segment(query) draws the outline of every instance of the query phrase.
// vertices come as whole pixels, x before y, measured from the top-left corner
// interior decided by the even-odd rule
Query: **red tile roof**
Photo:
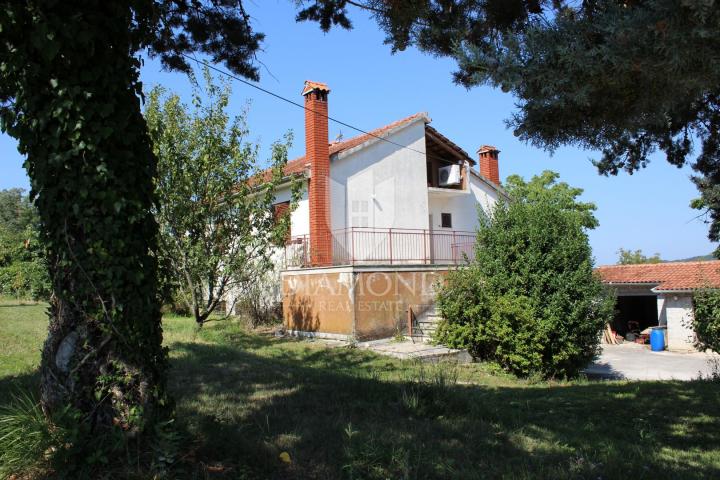
[[[718,261],[674,262],[651,264],[599,266],[596,270],[600,275],[603,282],[607,284],[658,284],[653,288],[658,291],[677,290],[688,290],[711,287],[720,289],[720,260]]]
[[[367,134],[362,134],[344,141],[329,143],[329,155],[333,155],[360,145],[376,137],[383,137],[385,134],[394,129],[409,123],[421,117],[427,117],[427,114],[420,112],[371,131]],[[305,159],[305,155],[289,161],[285,168],[285,174],[290,175],[300,173],[309,168]]]
[[[463,149],[432,127],[426,124],[426,131],[437,137],[440,141],[446,144],[449,148],[453,150],[466,160],[472,165],[476,165],[476,161],[471,158]]]

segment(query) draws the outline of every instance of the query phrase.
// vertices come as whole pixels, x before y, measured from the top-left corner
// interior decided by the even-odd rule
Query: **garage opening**
[[[615,315],[612,327],[616,332],[624,338],[630,333],[636,333],[641,332],[649,327],[658,325],[657,299],[653,294],[646,296],[618,296],[617,298]]]

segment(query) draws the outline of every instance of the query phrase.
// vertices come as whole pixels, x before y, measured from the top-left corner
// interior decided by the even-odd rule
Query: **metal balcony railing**
[[[474,232],[461,231],[408,229],[354,227],[332,231],[333,265],[392,265],[415,264],[460,264],[472,256],[476,236]],[[285,247],[285,267],[290,268],[305,268],[311,266],[310,256],[311,248],[309,235],[291,237]]]

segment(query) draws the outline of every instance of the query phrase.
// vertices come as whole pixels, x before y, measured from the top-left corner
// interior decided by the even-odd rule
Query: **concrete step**
[[[412,328],[413,333],[410,337],[413,342],[426,343],[430,342],[439,322],[442,318],[439,313],[435,305],[422,304],[424,305],[416,305],[412,306],[415,313],[415,316]]]
[[[403,359],[411,359],[426,362],[430,362],[451,361],[461,363],[465,363],[472,360],[466,351],[457,350],[438,345],[429,345],[426,343],[412,339],[401,342],[394,341],[393,339],[387,339],[383,341],[362,342],[357,344],[357,348],[366,348],[381,354]]]
[[[433,336],[435,332],[434,331],[422,330],[413,330],[413,335],[418,336],[427,337],[431,337]]]
[[[433,338],[429,335],[425,334],[418,334],[414,333],[413,335],[407,337],[411,341],[415,343],[424,343],[428,344],[431,343],[432,339]]]
[[[413,330],[417,329],[424,330],[434,330],[436,329],[438,325],[433,323],[417,323],[413,325]]]
[[[423,327],[436,328],[439,323],[440,322],[425,321],[421,321],[419,322],[415,322],[415,325],[422,328]]]

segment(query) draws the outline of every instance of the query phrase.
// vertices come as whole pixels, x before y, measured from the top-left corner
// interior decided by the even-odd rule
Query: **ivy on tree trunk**
[[[51,300],[49,333],[41,355],[41,403],[48,415],[68,405],[81,414],[82,424],[92,432],[119,428],[127,432],[140,432],[161,414],[168,400],[165,392],[167,356],[161,345],[162,336],[157,288],[156,258],[157,226],[151,212],[154,201],[153,181],[157,166],[141,111],[140,60],[132,55],[137,49],[131,34],[136,17],[126,3],[92,0],[80,2],[41,1],[3,5],[0,17],[3,41],[0,50],[0,94],[3,129],[17,139],[31,181],[32,195],[38,207],[54,293]]]

